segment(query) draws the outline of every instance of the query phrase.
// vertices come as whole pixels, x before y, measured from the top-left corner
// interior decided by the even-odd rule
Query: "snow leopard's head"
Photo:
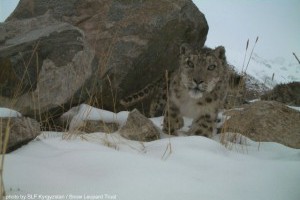
[[[218,82],[222,80],[226,71],[226,62],[225,49],[222,45],[214,49],[207,48],[203,48],[199,51],[197,51],[192,48],[187,44],[183,44],[180,48],[180,69],[181,81],[184,86],[188,91],[191,98],[197,99],[202,97],[205,93],[209,93],[214,90]]]

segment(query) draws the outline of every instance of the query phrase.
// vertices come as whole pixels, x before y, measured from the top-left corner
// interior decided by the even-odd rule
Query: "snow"
[[[21,117],[22,115],[18,112],[14,110],[6,108],[0,108],[0,118],[3,117],[1,118],[8,117]]]
[[[200,199],[271,199],[298,199],[300,195],[298,186],[300,178],[299,168],[300,164],[300,151],[272,143],[261,143],[258,150],[258,143],[252,142],[242,148],[247,149],[247,153],[240,153],[226,149],[218,142],[202,137],[182,137],[167,139],[141,144],[137,142],[129,141],[120,145],[118,150],[99,144],[95,136],[93,140],[85,140],[78,138],[70,140],[62,140],[61,134],[51,135],[39,137],[39,139],[5,157],[5,168],[4,181],[8,195],[25,195],[29,194],[50,195],[96,195],[100,196],[105,194],[116,195],[116,199]],[[173,150],[167,159],[161,159],[169,142],[170,142]],[[102,135],[105,133],[97,133],[96,135]]]
[[[285,83],[296,81],[300,81],[300,64],[293,62],[289,63],[288,61],[283,58],[276,58],[272,60],[267,60],[255,53],[253,53],[251,60],[247,69],[246,73],[256,78],[256,79],[270,88],[273,88],[276,84]],[[238,58],[240,56],[231,56],[234,58],[228,61],[235,66],[237,71],[241,72],[243,67],[242,66],[242,60]],[[229,55],[235,55],[230,50],[229,51]],[[247,67],[245,65],[244,69]]]
[[[289,107],[296,110],[300,112],[300,107],[291,106],[287,106]]]
[[[80,106],[76,107],[74,107],[67,112],[62,115],[62,117],[68,118],[72,119],[70,123],[70,130],[75,130],[83,124],[84,120],[100,120],[108,123],[117,122],[121,125],[125,123],[128,116],[128,112],[127,111],[123,111],[117,114],[116,114],[112,112],[94,108],[86,104],[81,104]]]
[[[94,195],[90,199],[116,199],[129,200],[138,199],[151,200],[155,199],[194,200],[198,199],[249,200],[265,199],[280,200],[286,199],[293,200],[299,199],[300,191],[298,187],[300,178],[300,150],[291,148],[275,143],[257,143],[245,137],[241,139],[242,143],[230,143],[230,148],[225,148],[221,143],[218,135],[211,139],[199,136],[181,137],[170,137],[151,142],[143,142],[131,141],[121,137],[118,132],[109,134],[99,132],[71,137],[66,137],[67,133],[49,132],[44,132],[27,145],[5,156],[4,173],[4,181],[8,199],[25,197],[29,199],[41,199],[45,198],[64,199],[88,199],[88,195]],[[66,114],[82,120],[88,119],[115,120],[121,124],[128,117],[128,111],[116,114],[107,111],[94,108],[84,104],[66,113]],[[161,128],[162,117],[150,119]],[[184,129],[188,128],[188,122]]]

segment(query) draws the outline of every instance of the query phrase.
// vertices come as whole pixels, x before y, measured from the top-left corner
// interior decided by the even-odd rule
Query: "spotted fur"
[[[220,46],[214,49],[204,48],[198,51],[192,48],[187,44],[183,44],[180,48],[179,63],[179,68],[168,76],[168,82],[163,77],[158,81],[147,86],[142,90],[124,99],[121,103],[126,106],[132,105],[147,96],[145,90],[148,90],[147,94],[156,94],[150,106],[150,115],[154,116],[157,110],[164,109],[164,113],[163,132],[176,135],[178,130],[184,126],[183,116],[189,117],[193,119],[193,122],[187,134],[190,135],[199,135],[207,137],[211,137],[215,126],[218,110],[224,106],[225,99],[230,85],[229,82],[232,72],[228,67],[226,60],[225,51],[224,47]],[[139,96],[142,92],[143,94]]]

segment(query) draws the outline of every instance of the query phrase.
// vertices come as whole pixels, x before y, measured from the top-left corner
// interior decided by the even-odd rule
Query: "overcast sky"
[[[219,45],[223,45],[228,48],[244,52],[246,42],[248,38],[254,43],[256,36],[259,36],[259,41],[257,44],[255,51],[266,58],[271,59],[278,57],[283,57],[289,60],[297,61],[293,57],[292,52],[295,52],[300,57],[300,0],[222,0],[192,0],[205,15],[209,25],[209,31],[206,44],[213,47]]]
[[[272,59],[278,57],[283,57],[289,60],[294,60],[292,53],[293,51],[300,57],[300,0],[216,0],[192,0],[205,15],[209,25],[209,32],[206,44],[211,47],[222,45],[229,49],[233,49],[237,51],[244,51],[247,39],[253,42],[258,35],[259,37],[259,42],[256,48],[256,52],[268,59]],[[19,0],[0,0],[0,22],[5,20],[7,16],[11,13],[17,4]]]
[[[10,14],[14,9],[15,8],[19,1],[20,0],[0,0],[0,22],[3,22]]]

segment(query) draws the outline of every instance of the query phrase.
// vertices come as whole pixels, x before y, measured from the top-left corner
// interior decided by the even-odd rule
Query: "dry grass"
[[[222,127],[221,132],[220,142],[227,148],[230,149],[234,149],[232,148],[237,147],[233,144],[240,144],[241,147],[246,146],[246,138],[242,135],[239,133],[235,131],[229,131],[228,122],[227,124],[227,119],[226,119]],[[244,91],[245,83],[245,79],[246,73],[253,55],[254,50],[259,38],[258,35],[253,46],[251,52],[249,56],[248,61],[246,67],[245,64],[246,58],[249,46],[249,39],[247,40],[245,52],[243,61],[242,72],[242,78],[243,80],[239,82],[238,88],[236,92],[236,94],[240,93],[243,89]],[[245,93],[241,93],[243,94],[242,99],[244,99],[247,94]],[[236,99],[233,106],[235,107],[235,102],[239,100],[237,99]]]
[[[298,62],[300,65],[300,61],[296,54],[293,52],[293,54],[295,58]]]
[[[0,191],[1,199],[4,198],[5,194],[4,182],[3,180],[4,162],[5,156],[8,144],[9,137],[10,133],[10,119],[9,119],[6,125],[6,127],[0,127],[0,146],[1,150],[0,155],[1,153],[0,168]],[[1,123],[0,123],[1,125],[3,124]],[[1,117],[0,119],[1,121]]]
[[[100,90],[100,92],[97,92],[97,95],[86,92],[88,93],[88,97],[86,101],[87,105],[93,105],[99,108],[103,108],[103,98],[102,93],[103,87],[97,88],[98,84],[97,83],[97,79],[96,77],[93,81],[91,91],[95,91]],[[84,140],[87,140],[86,133],[80,130],[82,130],[86,128],[86,124],[84,120],[85,119],[78,119],[78,121],[73,121],[73,123],[78,124],[81,126],[77,126],[76,129],[70,130],[71,129],[67,130],[63,137],[63,139],[67,139],[80,138]],[[114,45],[117,41],[117,32],[113,37],[113,41],[108,48],[108,49],[107,53],[99,64],[98,68],[101,69],[97,75],[99,77],[103,75],[102,72],[107,70],[108,63],[112,53],[112,49]],[[111,128],[112,127],[110,127],[104,123],[103,125],[104,125],[105,138],[100,138],[101,143],[106,146],[117,150],[119,149],[118,144],[117,146],[118,141],[114,141],[114,137],[109,139],[109,133],[113,132]],[[113,84],[109,76],[107,74],[105,78],[108,82],[110,87],[111,96],[113,105],[114,112],[116,113],[117,109],[116,110],[118,92],[113,90]],[[84,111],[83,116],[90,116],[90,114],[92,110],[92,108],[91,108]],[[116,117],[113,123],[117,123],[117,115],[115,115]],[[99,138],[93,138],[93,140],[99,140]],[[70,125],[70,121],[67,125],[68,128]],[[99,123],[101,123],[102,122],[100,118]],[[96,46],[95,44],[94,49],[95,51]],[[98,40],[97,38],[96,41]]]
[[[103,79],[106,79],[109,83],[114,112],[116,113],[117,109],[116,108],[118,91],[113,89],[113,84],[111,79],[108,74],[105,76],[105,73],[108,69],[110,57],[112,56],[113,48],[118,40],[118,36],[119,34],[117,30],[112,37],[112,41],[107,48],[106,54],[101,58],[101,63],[100,61],[97,68],[99,69],[99,70],[95,77],[92,83],[91,90],[92,92],[93,90],[93,94],[87,91],[83,91],[80,93],[82,93],[86,92],[88,96],[87,100],[85,101],[88,105],[92,105],[95,107],[104,109],[103,100],[103,89],[101,85],[98,89],[98,82],[97,77],[104,77]],[[66,134],[64,138],[66,139],[81,136],[86,133],[80,131],[79,128],[84,129],[85,123],[83,123],[81,127],[77,127],[77,129],[75,130],[66,130]],[[92,48],[96,53],[96,45],[100,38],[96,37],[94,44]],[[109,126],[105,126],[105,130],[107,130],[107,133],[111,133],[112,131]],[[84,116],[89,116],[91,110],[87,110],[86,112],[85,110]],[[100,32],[100,26],[98,29],[98,33]],[[115,123],[117,123],[117,119],[115,119]],[[107,145],[110,146],[116,146],[114,145]],[[67,124],[68,128],[70,124]]]
[[[168,129],[169,141],[167,145],[164,153],[163,154],[161,159],[165,160],[169,159],[168,158],[172,153],[172,146],[170,137],[171,135],[170,121],[170,117],[168,117]],[[165,112],[171,113],[170,112],[170,104],[169,87],[169,75],[168,70],[166,70],[165,74],[165,78],[167,89],[166,87],[167,96],[166,94],[167,98],[167,103],[166,107],[167,105]]]

